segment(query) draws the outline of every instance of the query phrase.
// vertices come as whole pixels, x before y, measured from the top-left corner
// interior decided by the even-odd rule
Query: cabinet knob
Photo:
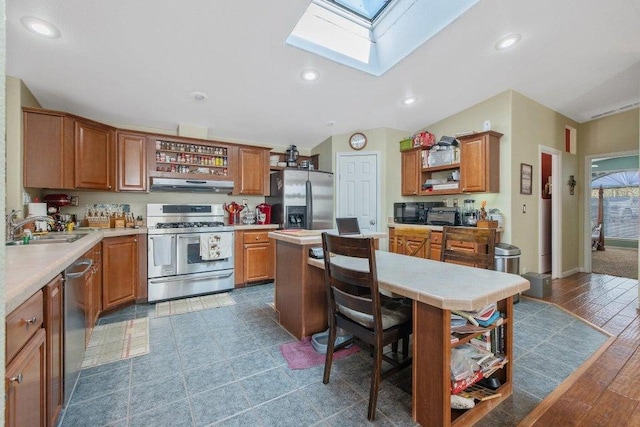
[[[259,236],[256,236],[255,239],[258,240],[259,240]]]
[[[110,185],[107,186],[108,189],[112,189],[112,186]]]
[[[135,239],[132,241],[137,242],[137,238],[133,238]]]
[[[37,317],[35,316],[33,317],[25,320],[25,322],[28,324],[35,324],[37,320]]]
[[[10,378],[11,383],[12,382],[16,382],[19,384],[21,384],[23,380],[23,374],[21,373],[17,374],[19,375]]]

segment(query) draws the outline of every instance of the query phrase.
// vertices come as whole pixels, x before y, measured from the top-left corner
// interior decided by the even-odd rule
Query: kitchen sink
[[[64,234],[52,234],[40,235],[32,236],[28,244],[29,245],[37,245],[59,243],[70,243],[74,242],[83,237],[87,235],[87,233],[68,234]],[[6,246],[13,246],[24,245],[23,240],[17,240],[13,241],[6,242]]]

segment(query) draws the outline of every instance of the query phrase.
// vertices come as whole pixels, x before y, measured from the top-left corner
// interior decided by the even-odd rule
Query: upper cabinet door
[[[408,151],[401,152],[401,171],[402,175],[401,180],[401,194],[404,196],[418,195],[420,191],[421,152],[420,148]]]
[[[117,137],[117,191],[147,191],[147,139],[145,135],[133,133],[122,132],[118,132]]]
[[[464,192],[499,192],[499,180],[500,160],[499,151],[501,134],[497,132],[489,131],[458,138],[461,144],[461,163],[460,167],[462,190]]]
[[[114,132],[111,128],[88,122],[77,120],[75,122],[75,188],[103,190],[113,190],[115,173],[114,150]]]
[[[29,188],[74,189],[74,136],[73,119],[62,113],[57,112],[25,108],[23,112],[23,169],[24,187]]]
[[[269,150],[249,147],[240,147],[238,151],[239,169],[239,174],[236,186],[238,194],[249,195],[266,195],[270,191],[267,187],[269,183],[269,167],[268,160]]]

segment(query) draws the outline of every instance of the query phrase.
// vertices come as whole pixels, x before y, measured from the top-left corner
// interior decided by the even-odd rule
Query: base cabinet
[[[102,278],[103,283],[102,290],[102,310],[108,310],[123,304],[135,301],[138,284],[138,236],[121,236],[106,238],[102,241],[102,251],[103,265]]]
[[[44,294],[44,323],[46,334],[46,390],[47,394],[46,417],[46,425],[52,427],[56,425],[59,416],[62,409],[64,396],[63,391],[63,384],[64,380],[63,371],[64,343],[63,338],[63,293],[62,286],[63,280],[61,274],[43,288]]]
[[[6,368],[5,375],[6,404],[5,415],[5,425],[11,427],[37,426],[46,427],[46,399],[47,395],[46,368],[46,335],[45,330],[41,328],[36,333],[9,364]]]
[[[275,255],[274,245],[270,240],[268,236],[268,231],[258,230],[260,231],[236,231],[235,238],[235,281],[236,287],[240,287],[247,283],[274,279]]]

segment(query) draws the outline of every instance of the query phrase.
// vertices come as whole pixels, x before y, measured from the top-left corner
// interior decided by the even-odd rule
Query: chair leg
[[[380,380],[382,367],[382,352],[384,351],[383,346],[379,345],[375,345],[375,356],[373,370],[372,374],[371,383],[369,402],[368,409],[368,420],[374,421],[375,417],[377,402],[377,397],[379,389]]]
[[[403,349],[402,351],[405,358],[408,357],[409,357],[409,335],[407,335],[402,338],[403,345]]]
[[[327,343],[327,347],[325,361],[325,365],[323,379],[323,383],[326,384],[329,382],[330,377],[330,373],[332,365],[334,351],[336,335],[336,328],[335,321],[330,321],[329,330],[329,334]]]

